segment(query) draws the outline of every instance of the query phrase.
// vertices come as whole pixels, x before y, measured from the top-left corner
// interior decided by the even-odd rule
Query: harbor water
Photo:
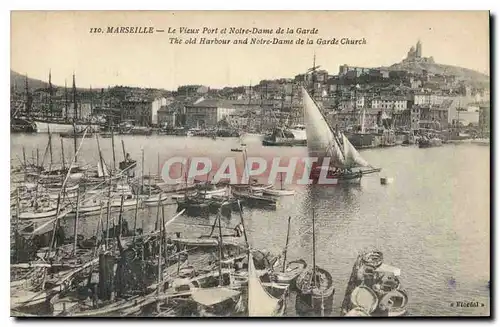
[[[473,144],[460,144],[424,149],[415,146],[369,149],[361,152],[364,158],[374,166],[382,168],[382,173],[364,176],[360,186],[294,186],[296,195],[281,198],[276,211],[245,209],[243,213],[250,244],[254,248],[280,253],[285,244],[288,217],[291,216],[290,243],[287,259],[292,260],[302,258],[312,264],[312,212],[314,208],[316,223],[316,264],[332,273],[335,286],[334,315],[338,315],[353,265],[359,252],[366,249],[376,248],[384,253],[384,262],[402,268],[401,280],[410,297],[408,314],[412,316],[435,316],[488,315],[490,311],[490,198],[490,148]],[[137,175],[141,170],[141,148],[145,155],[144,173],[157,174],[159,153],[160,164],[172,156],[241,156],[241,153],[231,153],[230,149],[238,146],[241,140],[235,138],[217,139],[152,135],[154,136],[116,136],[115,143],[117,165],[123,158],[120,140],[124,140],[126,151],[138,162]],[[32,160],[38,147],[41,157],[47,144],[47,134],[11,134],[11,165],[18,166],[23,159],[23,146],[28,160]],[[289,157],[306,155],[306,147],[262,147],[259,136],[248,136],[243,139],[249,156],[278,156]],[[210,225],[214,218],[195,218],[182,216],[167,228],[172,232],[208,234],[211,228],[203,225]],[[98,156],[95,138],[84,139],[78,160],[96,164]],[[89,237],[95,234],[99,215],[81,216],[77,232]],[[142,209],[137,222],[147,232],[154,229],[157,207]],[[112,162],[111,139],[100,139],[100,145],[107,164]],[[61,153],[59,135],[53,135],[53,161],[61,162]],[[233,213],[232,218],[222,218],[223,225],[232,229],[240,220],[239,215]],[[73,150],[73,139],[63,139],[65,153],[68,159]],[[63,222],[68,236],[73,233],[73,217],[66,217]],[[165,209],[165,220],[175,215],[176,205],[167,205]],[[457,302],[478,302],[479,307],[456,307]],[[394,178],[393,184],[380,185],[380,176]],[[129,226],[133,226],[134,212],[130,210],[125,213]],[[287,314],[294,315],[292,305],[287,310]]]

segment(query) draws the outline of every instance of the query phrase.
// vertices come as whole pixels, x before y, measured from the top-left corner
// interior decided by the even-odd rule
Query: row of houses
[[[446,104],[441,106],[425,106],[415,105],[411,108],[395,112],[387,113],[380,109],[369,108],[362,111],[355,111],[333,112],[329,113],[328,118],[332,126],[341,129],[348,129],[354,126],[361,126],[363,123],[365,128],[373,128],[380,124],[382,119],[391,119],[395,128],[409,128],[413,130],[421,128],[446,129],[449,125],[448,108]]]

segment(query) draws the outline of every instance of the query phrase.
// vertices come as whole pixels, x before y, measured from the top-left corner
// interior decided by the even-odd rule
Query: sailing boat
[[[251,251],[249,251],[248,258],[248,313],[250,317],[282,316],[284,312],[285,308],[284,298],[276,298],[269,294],[263,286],[255,268],[253,257]]]
[[[98,130],[99,126],[94,124],[82,124],[81,111],[79,115],[77,100],[77,92],[75,78],[75,74],[73,74],[72,99],[73,103],[73,122],[71,122],[67,116],[63,118],[49,117],[31,117],[35,125],[36,123],[36,128],[39,133],[48,133],[50,130],[54,133],[60,133],[69,134],[74,133],[75,129],[74,125],[75,123],[78,130],[82,130],[83,128],[88,127],[93,130]],[[51,75],[49,71],[49,106],[52,106],[52,102],[53,88],[51,82]]]
[[[31,96],[29,92],[28,83],[28,78],[26,75],[25,80],[25,94],[24,98],[20,103],[16,104],[15,97],[15,93],[14,88],[11,93],[11,103],[17,107],[15,111],[11,116],[11,133],[28,133],[37,132],[36,124],[29,120],[29,117],[21,117],[23,111],[27,113],[30,111],[31,103]]]
[[[315,231],[314,210],[313,212],[312,226],[313,238],[313,263],[311,268],[306,270],[296,278],[295,285],[297,290],[296,303],[296,311],[299,315],[303,316],[311,314],[318,314],[322,316],[328,315],[332,312],[333,306],[333,298],[335,291],[331,274],[327,271],[316,266]]]
[[[380,171],[380,168],[373,168],[359,153],[343,133],[334,131],[328,122],[316,103],[303,86],[302,88],[304,119],[306,127],[308,151],[310,156],[319,158],[318,163],[312,166],[311,175],[312,181],[317,181],[320,176],[322,165],[321,163],[325,158],[328,163],[328,170],[326,175],[330,184],[355,183],[359,183],[363,175]],[[362,167],[370,167],[366,170],[361,170]],[[354,172],[353,168],[360,168]]]
[[[263,192],[264,195],[281,196],[288,196],[296,194],[294,190],[286,189],[283,188],[283,173],[280,173],[280,180],[281,188],[279,189],[264,189]]]

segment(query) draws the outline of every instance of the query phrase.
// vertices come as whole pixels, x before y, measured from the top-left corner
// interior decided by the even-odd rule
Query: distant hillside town
[[[98,117],[110,124],[117,124],[127,121],[136,126],[160,127],[213,128],[222,125],[231,126],[240,130],[260,132],[268,130],[278,125],[303,124],[300,86],[308,85],[332,126],[343,130],[379,124],[381,116],[391,117],[396,127],[410,129],[427,128],[444,129],[454,125],[477,126],[481,123],[489,125],[489,106],[490,92],[488,76],[457,67],[435,64],[433,57],[423,57],[422,44],[419,40],[416,45],[411,47],[402,62],[389,67],[374,68],[358,67],[342,64],[335,74],[318,69],[312,74],[300,74],[293,77],[273,80],[263,80],[254,85],[216,89],[201,85],[182,85],[176,91],[118,86],[103,89],[77,88],[75,76],[70,86],[52,86],[50,73],[48,83],[33,80],[11,71],[11,116],[88,120]]]

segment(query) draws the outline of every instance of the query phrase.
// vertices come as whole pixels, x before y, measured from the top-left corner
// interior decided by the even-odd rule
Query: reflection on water
[[[338,315],[353,263],[361,250],[376,247],[383,251],[386,262],[401,268],[403,283],[410,296],[409,315],[486,315],[489,311],[490,228],[489,221],[489,148],[470,144],[435,148],[398,147],[362,151],[362,155],[374,166],[383,167],[381,175],[395,178],[392,185],[380,185],[378,174],[363,178],[360,186],[295,186],[296,196],[280,198],[277,211],[245,210],[244,216],[251,246],[280,253],[285,245],[288,216],[291,216],[290,243],[287,257],[291,260],[302,258],[312,264],[312,208],[315,212],[317,264],[331,272],[336,288],[334,299],[335,315]],[[134,158],[140,158],[142,147],[146,155],[145,171],[157,172],[157,153],[162,161],[176,155],[209,155],[219,158],[235,155],[229,151],[239,143],[239,139],[207,139],[152,136],[148,137],[123,137],[127,151]],[[169,231],[201,235],[209,233],[215,217],[197,218],[182,216],[169,226]],[[27,158],[37,147],[44,150],[47,140],[46,135],[11,135],[11,158],[22,157],[22,146],[26,147]],[[263,148],[258,137],[244,139],[250,156],[265,155],[300,156],[305,154],[305,148]],[[157,209],[153,207],[140,210],[136,224],[147,232],[153,230],[156,219]],[[78,230],[90,237],[96,232],[99,215],[81,217]],[[96,162],[98,156],[94,140],[87,140],[82,147],[82,157],[88,162]],[[449,306],[452,301],[479,301],[487,306],[478,308],[457,308]],[[222,228],[233,228],[239,221],[239,215],[235,214],[230,218],[222,218]],[[107,163],[112,158],[110,141],[106,139],[100,141]],[[134,222],[134,209],[129,209],[123,214],[130,227]],[[165,206],[166,220],[175,215],[176,206]],[[73,233],[73,217],[65,220],[66,232]],[[71,153],[72,140],[64,139],[65,153]],[[60,150],[54,146],[54,158],[60,158]],[[111,216],[117,220],[118,210]]]

